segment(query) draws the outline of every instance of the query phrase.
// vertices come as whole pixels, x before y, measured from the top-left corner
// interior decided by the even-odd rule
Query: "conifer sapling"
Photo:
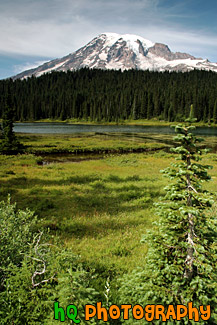
[[[212,167],[200,163],[203,150],[198,145],[202,140],[191,132],[196,128],[190,124],[195,121],[193,117],[193,106],[191,106],[191,113],[185,124],[180,124],[175,126],[176,135],[175,139],[180,145],[171,151],[179,155],[176,162],[162,172],[172,181],[165,189],[166,194],[162,201],[156,204],[159,218],[150,231],[145,235],[144,240],[148,245],[149,249],[144,267],[125,278],[121,289],[121,298],[133,297],[135,303],[143,305],[152,304],[162,304],[166,308],[170,304],[176,305],[181,304],[186,305],[192,301],[195,307],[210,305],[211,309],[210,324],[217,323],[217,315],[215,311],[217,304],[217,234],[216,219],[211,211],[208,211],[214,202],[210,193],[202,188],[202,182],[210,180],[207,170]],[[185,319],[184,324],[192,324],[195,322]],[[161,321],[155,321],[156,324],[161,324]]]

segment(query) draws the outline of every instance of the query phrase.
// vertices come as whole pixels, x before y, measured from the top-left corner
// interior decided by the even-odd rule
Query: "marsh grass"
[[[65,153],[74,154],[92,153],[96,154],[99,153],[103,154],[110,153],[119,153],[160,149],[170,146],[169,145],[166,140],[164,141],[156,136],[156,139],[150,136],[144,136],[140,134],[136,134],[133,136],[123,133],[124,134],[112,133],[105,134],[91,133],[87,133],[80,135],[62,135],[58,134],[52,135],[43,134],[39,135],[33,135],[19,134],[20,141],[25,145],[27,153],[40,154],[67,154]]]
[[[141,238],[148,228],[152,227],[152,222],[156,217],[153,205],[164,193],[163,187],[168,183],[159,171],[168,166],[174,159],[173,154],[162,151],[148,153],[136,153],[103,155],[99,160],[86,160],[66,163],[54,162],[44,165],[38,164],[46,158],[31,154],[12,156],[0,156],[0,180],[1,184],[0,199],[6,199],[9,192],[13,202],[17,202],[17,206],[22,209],[28,207],[38,215],[38,228],[47,228],[54,236],[63,240],[66,246],[72,247],[74,253],[79,255],[82,262],[89,267],[96,269],[99,274],[106,278],[110,273],[118,274],[128,272],[137,266],[143,265],[147,249],[146,245],[140,243]],[[24,135],[23,139],[34,151],[46,145],[45,149],[60,146],[67,142],[72,146],[83,148],[95,148],[104,147],[117,148],[120,144],[115,137],[100,140],[100,136],[86,137],[73,137],[73,144],[70,136],[28,136]],[[204,186],[215,193],[217,186],[217,163],[216,154],[210,153],[202,161],[215,166],[211,172],[213,180]],[[149,144],[165,146],[170,139],[161,136],[158,142],[156,136]],[[144,139],[136,139],[133,143],[125,139],[119,140],[126,145],[144,145]]]

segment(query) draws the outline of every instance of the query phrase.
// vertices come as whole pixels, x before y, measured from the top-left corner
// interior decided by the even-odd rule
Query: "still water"
[[[167,134],[174,133],[174,129],[167,126],[153,126],[131,125],[93,125],[77,124],[55,123],[42,123],[14,123],[14,131],[22,133],[47,134],[65,134],[82,133],[89,132],[108,133],[112,132],[119,133],[150,133]],[[217,127],[197,127],[196,132],[194,133],[201,135],[213,136],[217,136]]]

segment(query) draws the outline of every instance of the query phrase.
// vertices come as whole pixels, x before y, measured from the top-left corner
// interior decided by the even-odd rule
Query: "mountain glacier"
[[[166,44],[159,43],[155,43],[136,35],[129,34],[103,33],[78,50],[62,58],[50,61],[36,68],[22,72],[14,77],[15,80],[19,78],[23,79],[33,75],[38,77],[45,73],[48,73],[52,71],[61,71],[76,70],[84,67],[102,69],[126,70],[133,69],[159,71],[190,71],[194,69],[217,71],[217,63],[212,63],[201,58],[196,58],[190,54],[178,52],[173,53]]]

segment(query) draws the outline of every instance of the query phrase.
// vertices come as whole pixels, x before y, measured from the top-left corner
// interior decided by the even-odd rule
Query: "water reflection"
[[[105,133],[127,133],[130,137],[135,136],[135,133],[148,133],[165,134],[169,134],[174,133],[174,129],[167,126],[153,126],[131,125],[93,125],[77,124],[55,123],[42,123],[14,123],[14,131],[22,133],[47,134],[63,134],[84,133],[88,132]],[[196,134],[201,135],[213,136],[217,136],[217,127],[197,127],[195,131]]]

